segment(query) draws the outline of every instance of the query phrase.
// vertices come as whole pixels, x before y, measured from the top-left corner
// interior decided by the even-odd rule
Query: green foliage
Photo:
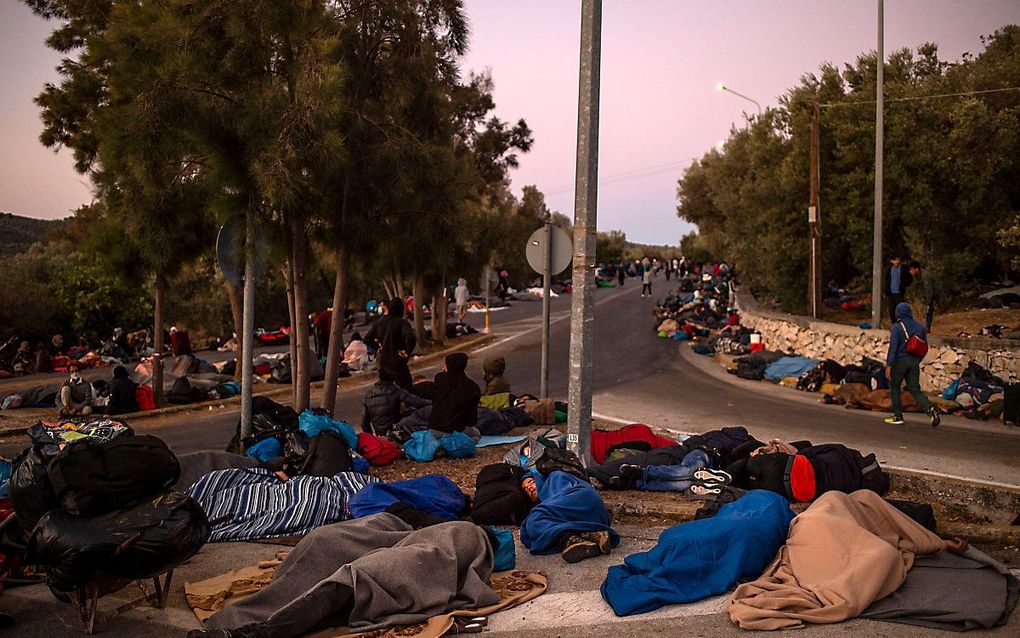
[[[705,263],[710,262],[713,258],[713,253],[709,248],[703,236],[694,231],[690,231],[681,238],[680,246],[682,255],[696,263]]]
[[[1014,270],[1020,270],[1020,215],[1015,215],[1011,225],[999,231],[999,241],[1001,245],[1012,257],[1010,265]]]
[[[28,251],[34,243],[44,241],[47,237],[63,228],[67,225],[66,220],[48,220],[31,218],[13,214],[0,212],[0,259],[10,257]]]
[[[626,234],[620,230],[613,230],[608,232],[598,232],[596,238],[596,262],[600,264],[611,264],[621,262],[624,258],[627,245]]]
[[[747,127],[732,130],[722,152],[714,149],[688,167],[678,184],[678,215],[699,226],[698,241],[711,256],[734,261],[748,284],[778,296],[791,311],[804,308],[808,267],[807,207],[811,117],[815,99],[822,105],[820,123],[820,205],[823,228],[823,277],[844,284],[870,272],[872,248],[875,56],[867,53],[842,69],[825,64],[817,74],[808,74],[780,100],[779,106],[749,121]],[[996,237],[1013,211],[1020,209],[1020,156],[1015,151],[1020,140],[1020,90],[940,98],[934,96],[1020,86],[1020,27],[1010,25],[984,39],[985,51],[952,64],[939,59],[934,44],[893,53],[886,62],[886,80],[883,244],[885,255],[895,251],[926,263],[947,291],[957,292],[970,286],[975,279],[1001,273],[1012,255],[997,248]]]

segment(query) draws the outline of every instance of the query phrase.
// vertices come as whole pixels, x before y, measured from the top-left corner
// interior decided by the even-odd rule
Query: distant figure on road
[[[906,291],[912,281],[909,271],[901,265],[901,257],[895,254],[890,258],[890,267],[887,271],[884,278],[884,286],[888,301],[889,314],[891,323],[895,323],[897,320],[895,316],[898,305],[905,301]]]
[[[60,415],[65,417],[91,414],[93,409],[93,397],[90,383],[82,379],[79,373],[79,364],[73,361],[66,366],[70,374],[67,381],[61,386],[58,397],[57,406],[60,410]]]
[[[940,415],[921,390],[919,380],[921,359],[911,354],[907,348],[908,341],[915,336],[926,341],[925,331],[922,325],[913,318],[911,306],[907,303],[901,302],[895,307],[895,320],[891,326],[890,341],[886,365],[886,375],[889,380],[893,415],[885,419],[886,423],[897,425],[903,424],[901,390],[904,380],[908,390],[920,406],[929,416],[932,428],[940,424]]]
[[[414,330],[408,321],[404,319],[404,302],[399,298],[394,298],[386,305],[386,314],[375,322],[365,337],[366,343],[377,343],[377,359],[380,369],[389,372],[394,378],[398,386],[410,391],[412,384],[412,379],[408,366],[409,359],[417,344]]]
[[[653,274],[650,265],[645,265],[642,275],[642,297],[646,296],[651,297],[652,295],[652,278]]]
[[[498,275],[497,294],[502,302],[505,302],[509,292],[508,272],[505,270],[501,270]]]
[[[616,265],[616,272],[619,286],[623,286],[625,282],[625,271],[624,267],[622,263]]]
[[[312,323],[315,336],[316,351],[319,357],[327,356],[333,317],[333,309],[329,308],[317,314]]]
[[[457,318],[462,323],[466,320],[468,298],[470,293],[467,284],[467,280],[463,278],[459,278],[454,292],[454,296]]]
[[[919,284],[919,292],[920,300],[926,309],[925,330],[930,333],[932,326],[934,309],[938,300],[938,288],[929,270],[923,268],[922,263],[915,261],[910,264],[909,272],[913,281]]]

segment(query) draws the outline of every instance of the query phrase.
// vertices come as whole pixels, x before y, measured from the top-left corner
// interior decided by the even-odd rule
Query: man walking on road
[[[921,359],[908,351],[908,343],[913,336],[926,342],[924,327],[913,318],[911,306],[903,301],[895,307],[895,320],[891,328],[889,347],[886,366],[886,375],[889,380],[893,415],[884,421],[895,426],[903,424],[901,392],[902,384],[906,381],[907,390],[914,397],[918,404],[929,416],[932,427],[938,426],[940,422],[940,415],[921,390],[919,380]]]
[[[652,288],[651,290],[653,272],[652,272],[650,264],[645,264],[642,275],[642,299],[646,296],[651,297],[652,295]]]
[[[469,295],[469,290],[466,279],[460,278],[454,292],[455,303],[458,320],[462,323],[466,320],[467,306]]]

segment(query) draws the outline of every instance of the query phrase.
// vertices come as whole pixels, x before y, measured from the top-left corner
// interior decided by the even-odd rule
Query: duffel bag
[[[179,565],[196,554],[208,539],[210,528],[204,512],[194,500],[179,492],[171,491],[130,508],[90,517],[75,516],[58,509],[50,512],[40,520],[29,541],[26,562],[46,566],[48,584],[60,591],[69,591],[92,580],[100,574],[132,580],[150,578]]]
[[[94,515],[125,508],[164,492],[176,483],[180,476],[180,466],[176,457],[161,439],[148,435],[135,435],[102,442],[84,439],[69,443],[47,466],[47,475],[62,508],[70,514],[81,515]]]

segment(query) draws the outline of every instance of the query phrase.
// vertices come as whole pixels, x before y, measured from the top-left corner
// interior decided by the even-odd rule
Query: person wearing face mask
[[[79,365],[73,362],[68,365],[69,379],[61,386],[58,399],[58,406],[61,416],[69,416],[90,415],[93,410],[93,398],[91,384],[80,377]]]

